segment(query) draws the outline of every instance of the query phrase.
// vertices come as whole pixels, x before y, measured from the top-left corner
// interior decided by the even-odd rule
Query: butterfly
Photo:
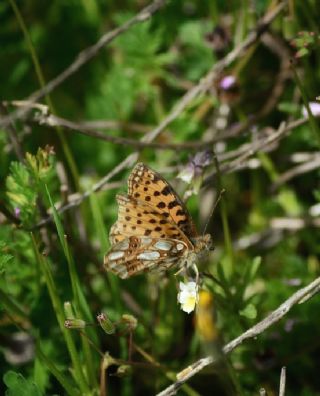
[[[109,238],[112,246],[104,258],[104,266],[106,270],[110,271],[124,279],[143,272],[154,271],[165,271],[175,266],[184,269],[193,268],[202,255],[210,250],[212,241],[209,234],[200,236],[197,232],[191,217],[185,205],[171,186],[163,177],[142,163],[137,163],[128,178],[128,195],[117,195],[117,201],[119,206],[117,222],[111,227]]]

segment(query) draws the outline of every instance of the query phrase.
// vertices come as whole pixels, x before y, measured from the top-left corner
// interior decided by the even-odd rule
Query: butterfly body
[[[155,172],[142,163],[138,163],[131,172],[128,181],[128,196],[118,195],[117,199],[119,206],[118,219],[111,229],[110,234],[111,250],[105,255],[104,264],[105,268],[124,279],[142,272],[153,271],[165,271],[174,266],[187,267],[193,266],[211,246],[211,236],[207,234],[203,236],[198,235],[192,220],[185,206],[168,182]]]

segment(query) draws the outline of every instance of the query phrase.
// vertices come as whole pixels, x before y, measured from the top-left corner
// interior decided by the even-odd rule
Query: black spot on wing
[[[177,200],[175,200],[171,201],[168,205],[168,209],[170,210],[176,206],[180,205],[179,204]]]
[[[171,193],[172,193],[171,189],[167,184],[166,188],[165,186],[161,192],[161,194],[166,196],[170,194]]]

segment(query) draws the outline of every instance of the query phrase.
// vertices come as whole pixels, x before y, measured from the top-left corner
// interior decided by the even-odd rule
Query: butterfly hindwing
[[[109,252],[105,255],[104,262],[105,269],[114,273],[124,279],[142,272],[157,270],[163,271],[169,269],[179,261],[189,247],[186,244],[179,240],[171,239],[166,239],[146,237],[136,237],[132,236],[126,238],[112,246]]]

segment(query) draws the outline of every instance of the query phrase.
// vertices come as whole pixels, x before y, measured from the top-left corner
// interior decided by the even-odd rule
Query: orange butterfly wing
[[[142,163],[137,163],[130,175],[128,181],[128,196],[132,197],[140,201],[148,203],[161,212],[163,215],[172,220],[186,236],[190,239],[198,236],[195,226],[189,213],[185,205],[168,182],[160,175]]]
[[[142,163],[138,163],[131,172],[128,181],[128,196],[117,195],[117,200],[119,205],[118,218],[110,231],[110,241],[112,245],[110,251],[105,255],[104,264],[105,268],[123,278],[129,277],[143,271],[158,270],[165,270],[177,264],[190,251],[194,250],[194,246],[190,239],[198,236],[192,220],[185,206],[168,182],[155,172]]]

